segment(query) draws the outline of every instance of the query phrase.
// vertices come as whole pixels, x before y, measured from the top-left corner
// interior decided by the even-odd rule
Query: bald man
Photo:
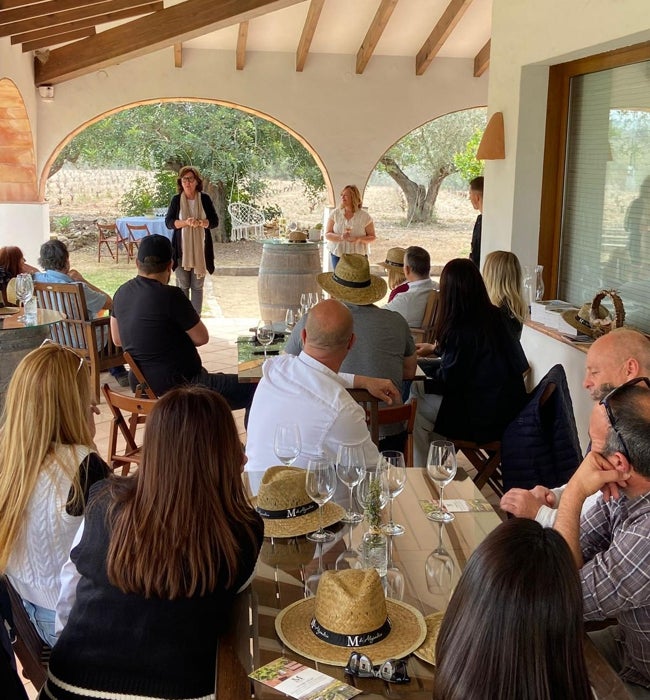
[[[591,346],[587,354],[585,377],[583,385],[594,401],[599,400],[614,388],[634,378],[641,376],[650,376],[650,340],[640,332],[625,328],[620,328],[598,338]],[[531,490],[513,488],[503,496],[500,504],[502,509],[518,517],[525,517],[536,520],[546,526],[552,526],[555,521],[558,505],[565,486],[550,490],[544,486],[537,485]]]
[[[288,354],[268,359],[263,366],[263,376],[257,388],[251,409],[247,432],[246,454],[248,459],[246,466],[252,491],[256,495],[264,470],[279,463],[273,449],[276,426],[282,423],[296,423],[300,430],[302,449],[293,466],[306,467],[310,458],[321,453],[335,461],[339,444],[362,444],[367,464],[376,464],[379,454],[376,445],[372,442],[363,409],[348,393],[347,388],[364,388],[381,400],[391,403],[400,397],[392,381],[355,375],[338,374],[342,363],[355,341],[352,316],[347,307],[332,298],[313,307],[301,332],[303,350],[296,356]]]

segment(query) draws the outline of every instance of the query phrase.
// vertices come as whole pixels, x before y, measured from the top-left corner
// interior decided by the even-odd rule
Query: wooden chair
[[[135,377],[136,377],[137,383],[135,394],[136,397],[140,397],[145,396],[150,399],[157,399],[158,397],[154,391],[152,390],[142,372],[130,353],[124,351],[124,355],[125,361],[129,366]]]
[[[146,224],[137,225],[126,222],[128,233],[127,249],[132,257],[136,257],[133,249],[139,249],[139,242],[141,238],[151,235],[151,232]],[[135,236],[135,232],[142,233],[142,235]]]
[[[422,322],[422,326],[418,328],[411,328],[411,333],[416,343],[429,343],[433,342],[433,328],[439,295],[439,291],[432,290],[429,295]]]
[[[87,362],[90,366],[93,394],[95,401],[100,402],[100,372],[122,365],[125,361],[122,349],[114,344],[110,332],[109,318],[106,316],[90,320],[82,284],[81,282],[59,284],[49,283],[35,283],[34,285],[39,307],[59,311],[65,315],[65,319],[49,326],[51,339],[60,344],[70,348]]]
[[[102,224],[95,222],[99,232],[98,243],[98,263],[101,262],[102,246],[104,245],[115,262],[119,264],[119,251],[121,246],[125,249],[127,256],[127,261],[130,261],[131,255],[127,239],[123,237],[115,223],[109,224]]]
[[[478,472],[473,481],[479,490],[487,483],[499,497],[504,493],[501,469],[501,441],[497,440],[483,443],[454,439],[452,441],[457,451],[462,452]]]
[[[113,417],[110,430],[107,462],[113,470],[122,465],[122,475],[127,476],[132,463],[139,464],[141,459],[141,446],[136,443],[136,433],[137,425],[144,422],[156,403],[156,399],[148,399],[140,397],[132,397],[112,391],[107,384],[103,384],[103,392]],[[117,444],[120,433],[125,443],[124,452],[118,452]],[[133,416],[138,417],[134,422]],[[125,414],[129,417],[128,423]]]
[[[379,400],[371,394],[365,389],[353,389],[347,389],[353,399],[359,403],[365,409],[372,440],[377,445],[379,445]]]
[[[403,451],[405,459],[405,463],[407,467],[413,467],[413,433],[414,425],[417,409],[417,400],[413,399],[411,403],[395,406],[381,407],[378,411],[378,426],[399,423],[406,423],[405,430],[400,434],[404,440]]]
[[[9,600],[13,623],[9,632],[13,649],[21,664],[23,677],[31,681],[37,691],[41,689],[47,678],[47,670],[51,651],[51,647],[42,640],[31,621],[23,605],[19,595],[6,576],[0,576],[0,589],[4,588]]]
[[[248,237],[254,239],[259,239],[264,237],[264,229],[265,217],[263,212],[247,204],[240,202],[231,202],[228,206],[228,211],[231,218],[231,239],[236,241]]]

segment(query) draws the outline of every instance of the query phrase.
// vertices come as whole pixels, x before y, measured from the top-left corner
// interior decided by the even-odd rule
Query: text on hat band
[[[311,501],[313,502],[291,508],[279,510],[268,510],[258,505],[256,508],[257,512],[264,518],[269,519],[289,519],[306,515],[318,509],[318,503]]]
[[[379,642],[386,638],[391,630],[391,625],[390,618],[387,617],[383,625],[375,630],[361,634],[354,635],[340,634],[329,630],[325,628],[313,617],[310,623],[310,628],[315,635],[322,640],[330,644],[341,647],[352,648],[371,645]]]

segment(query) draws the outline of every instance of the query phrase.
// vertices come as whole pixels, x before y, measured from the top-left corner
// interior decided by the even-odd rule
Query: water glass
[[[293,308],[287,308],[285,316],[285,327],[287,332],[291,332],[295,326],[297,320],[296,315]]]
[[[457,470],[457,465],[455,448],[452,441],[432,441],[427,458],[427,471],[430,478],[436,485],[439,491],[439,503],[437,508],[427,517],[432,520],[440,522],[449,522],[454,520],[454,515],[448,512],[444,506],[443,497],[444,487],[453,480]]]
[[[319,531],[307,535],[307,539],[316,542],[328,542],[334,540],[334,534],[323,529],[322,506],[333,497],[336,487],[336,476],[335,465],[328,459],[324,457],[318,457],[309,460],[306,472],[306,489],[307,493],[312,500],[318,504],[319,520]]]
[[[357,523],[363,521],[363,515],[354,510],[353,499],[353,489],[360,481],[366,472],[365,457],[363,443],[358,444],[344,445],[339,445],[336,466],[337,475],[341,482],[348,487],[349,493],[349,507],[342,521],[348,523]]]
[[[258,323],[257,330],[257,340],[264,348],[264,356],[267,357],[267,347],[273,342],[275,335],[272,322],[269,320],[263,320]]]
[[[23,308],[23,315],[18,318],[19,321],[24,322],[28,319],[24,308],[27,302],[31,301],[34,291],[33,280],[31,274],[27,273],[21,273],[16,276],[15,291],[16,297],[19,302],[22,302]]]
[[[301,439],[299,427],[296,423],[281,423],[276,426],[274,440],[274,451],[276,456],[285,466],[289,466],[293,464],[299,455],[301,450]]]
[[[389,522],[381,528],[385,534],[396,536],[403,534],[405,530],[403,526],[393,521],[393,511],[392,507],[394,498],[403,491],[406,481],[406,470],[403,452],[390,450],[381,452],[379,460],[383,463],[386,472],[386,476],[389,495]]]

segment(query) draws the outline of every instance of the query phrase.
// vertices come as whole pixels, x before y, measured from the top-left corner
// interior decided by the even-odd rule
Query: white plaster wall
[[[397,140],[414,128],[442,114],[487,103],[487,76],[473,78],[473,61],[465,59],[436,59],[423,77],[415,77],[414,58],[374,57],[362,77],[354,74],[354,57],[333,55],[313,54],[303,72],[295,72],[295,54],[247,53],[245,70],[235,71],[233,52],[192,49],[183,50],[183,68],[174,68],[172,50],[168,49],[55,86],[55,102],[39,104],[39,139],[38,162],[40,172],[55,149],[72,131],[96,116],[117,107],[147,99],[194,97],[212,99],[238,104],[272,116],[307,141],[321,158],[335,193],[348,182],[364,185],[378,159]]]
[[[648,0],[544,0],[493,0],[492,37],[488,100],[488,113],[500,111],[504,113],[506,159],[486,163],[482,255],[496,249],[512,249],[521,259],[522,264],[530,264],[537,259],[548,70],[547,66],[650,40],[650,17]],[[584,449],[587,438],[588,418],[592,405],[581,384],[584,372],[585,354],[530,329],[525,329],[522,343],[534,372],[533,381],[538,381],[553,364],[562,363],[567,374],[579,432]]]

